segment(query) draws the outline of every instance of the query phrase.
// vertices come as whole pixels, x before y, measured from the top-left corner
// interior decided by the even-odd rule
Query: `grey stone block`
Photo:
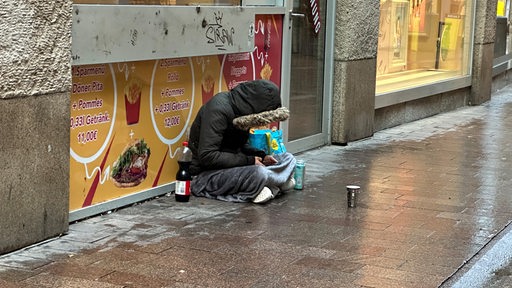
[[[434,115],[439,114],[441,105],[441,95],[433,95],[435,96],[420,99],[408,102],[405,107],[405,121],[410,122],[428,117]]]
[[[405,123],[405,103],[401,103],[403,104],[399,104],[391,106],[378,109],[375,112],[375,121],[374,130],[375,132],[400,125],[401,124]]]
[[[3,180],[0,183],[0,201],[1,205],[0,214],[0,254],[20,248],[57,235],[65,232],[68,226],[69,192],[69,94],[62,94],[4,100],[0,100],[0,122],[2,126],[0,130],[0,161],[3,165],[0,175]]]
[[[469,88],[464,88],[429,97],[378,109],[375,112],[375,125],[374,130],[375,132],[379,131],[411,122],[444,112],[452,111],[461,107],[464,107],[470,93]]]
[[[473,50],[473,57],[472,80],[471,96],[468,105],[479,105],[489,100],[491,96],[492,78],[492,72],[494,49],[494,43],[488,44],[475,44]]]
[[[335,80],[333,97],[332,118],[332,143],[345,143],[371,136],[373,132],[375,97],[375,59],[344,62],[336,61],[334,76]]]
[[[497,0],[489,0],[487,1],[476,1],[476,13],[475,24],[474,41],[475,46],[479,44],[485,44],[494,43],[495,39],[496,21],[496,14]]]
[[[72,0],[55,0],[53,1],[30,1],[21,5],[17,5],[12,0],[10,5],[2,5],[2,21],[0,22],[2,51],[10,51],[7,53],[0,53],[0,74],[2,78],[0,85],[0,98],[8,98],[70,91],[71,85],[71,48]]]
[[[441,97],[441,101],[440,112],[446,112],[450,111],[466,106],[466,104],[469,98],[470,94],[470,89],[468,88],[464,88],[444,93],[443,93]]]
[[[336,7],[335,41],[334,56],[334,60],[355,60],[375,58],[377,54],[377,48],[379,29],[379,25],[380,5],[378,1],[342,0],[338,0]]]

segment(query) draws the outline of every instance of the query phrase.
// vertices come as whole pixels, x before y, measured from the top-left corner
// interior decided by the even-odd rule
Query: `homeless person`
[[[249,128],[253,124],[270,123],[287,119],[289,113],[285,108],[281,108],[280,90],[273,82],[266,80],[256,80],[242,83],[227,92],[220,92],[201,107],[190,129],[189,146],[192,151],[193,155],[190,171],[193,176],[191,184],[191,193],[196,196],[234,202],[243,202],[264,203],[272,199],[280,192],[292,189],[295,184],[293,173],[296,161],[292,154],[287,153],[271,156],[262,151],[248,146]]]

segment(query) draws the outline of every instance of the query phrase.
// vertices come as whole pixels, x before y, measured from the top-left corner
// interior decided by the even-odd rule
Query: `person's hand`
[[[273,165],[278,163],[278,162],[274,157],[270,155],[266,155],[262,162],[265,166],[268,166]]]
[[[260,157],[255,156],[255,165],[261,166],[265,166],[262,161],[264,160]]]

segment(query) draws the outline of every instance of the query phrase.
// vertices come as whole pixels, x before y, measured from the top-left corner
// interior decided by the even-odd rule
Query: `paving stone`
[[[173,287],[171,286],[167,286],[175,283],[175,281],[164,280],[158,278],[148,277],[140,273],[128,273],[116,271],[103,276],[96,281],[108,283],[116,285],[120,285],[123,287]]]
[[[49,274],[59,276],[75,278],[92,280],[96,280],[115,271],[108,269],[104,269],[88,266],[84,266],[66,262],[64,263],[53,263],[45,266],[38,269],[41,273]]]
[[[445,278],[441,276],[429,275],[424,273],[404,271],[394,269],[390,269],[376,266],[367,265],[362,268],[355,273],[366,275],[372,275],[389,279],[397,281],[400,283],[416,283],[417,287],[424,287],[428,286],[433,287],[442,283]],[[424,283],[431,283],[430,285]]]
[[[105,288],[121,288],[125,286],[111,284],[98,281],[79,278],[57,276],[52,274],[42,273],[32,277],[20,282],[20,284],[30,286],[44,288],[82,288],[86,287]]]
[[[2,256],[0,259],[0,271],[5,270],[9,268],[35,269],[42,266],[46,265],[52,262],[52,261],[48,259],[44,259],[36,258],[20,255],[16,253],[12,253]]]
[[[434,285],[429,285],[424,283],[424,285],[420,286],[415,282],[409,282],[396,280],[377,276],[373,275],[360,275],[359,279],[357,279],[353,284],[359,285],[363,287],[389,288],[397,288],[395,287],[410,288],[424,287],[426,288],[431,287],[433,288],[438,286]]]
[[[39,274],[40,272],[36,270],[30,270],[22,268],[14,267],[5,267],[5,266],[0,268],[0,284],[4,284],[0,286],[0,287],[4,287],[5,286],[9,287],[9,285],[13,285],[35,275]]]
[[[13,283],[14,282],[9,282],[5,280],[0,279],[0,287],[7,288],[16,288],[20,287],[19,284]]]

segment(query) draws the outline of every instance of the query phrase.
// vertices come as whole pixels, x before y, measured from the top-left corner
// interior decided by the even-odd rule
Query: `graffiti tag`
[[[226,50],[226,46],[234,46],[233,40],[233,36],[235,33],[235,27],[224,27],[223,23],[223,13],[219,11],[220,12],[214,12],[214,22],[206,25],[206,34],[205,34],[208,44],[213,44],[219,50]]]

